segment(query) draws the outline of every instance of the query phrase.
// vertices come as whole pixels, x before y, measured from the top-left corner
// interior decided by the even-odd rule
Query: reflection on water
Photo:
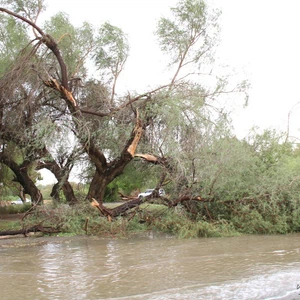
[[[102,239],[94,237],[50,239],[45,243],[38,246],[15,248],[0,248],[0,269],[1,299],[129,299],[300,299],[300,290],[296,290],[300,282],[300,235],[276,236],[249,236],[228,238],[181,240],[180,239],[150,235],[121,240]]]
[[[85,299],[88,295],[88,291],[93,285],[88,278],[89,277],[87,268],[89,264],[87,257],[83,255],[87,244],[84,241],[81,246],[74,246],[59,244],[48,244],[39,249],[37,256],[40,272],[39,277],[37,280],[37,289],[41,295],[49,293],[56,299],[59,299],[60,295],[68,295],[69,299]],[[80,296],[76,293],[80,290]]]

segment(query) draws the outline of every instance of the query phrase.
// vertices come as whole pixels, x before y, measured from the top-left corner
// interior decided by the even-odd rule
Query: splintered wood
[[[158,160],[159,159],[155,156],[150,154],[135,154],[135,157],[139,157],[144,159],[150,162],[157,162]]]
[[[134,156],[135,152],[139,142],[142,136],[143,130],[141,122],[141,120],[137,119],[136,125],[134,131],[134,137],[132,142],[128,148],[127,150],[130,154],[133,158]]]
[[[112,219],[112,214],[111,210],[106,208],[95,199],[93,197],[92,200],[91,204],[92,206],[97,208],[100,212],[102,214],[107,217],[108,221],[111,221]]]
[[[78,106],[74,98],[72,93],[69,91],[63,86],[55,79],[51,77],[50,80],[44,80],[44,84],[47,86],[52,88],[60,92],[62,96],[63,97],[70,102],[71,102],[74,107]]]

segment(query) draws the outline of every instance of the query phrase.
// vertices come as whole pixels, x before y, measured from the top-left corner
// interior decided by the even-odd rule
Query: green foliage
[[[250,234],[285,234],[291,231],[290,227],[287,223],[287,215],[268,215],[260,213],[256,210],[248,210],[247,212],[243,212],[242,216],[235,216],[232,220],[233,224],[237,227],[240,232]]]
[[[133,161],[127,165],[123,172],[123,174],[118,177],[112,182],[108,185],[105,194],[104,202],[114,202],[120,201],[120,197],[119,192],[128,196],[136,196],[139,192],[149,188],[154,188],[156,185],[160,175],[161,168],[158,166],[152,166],[150,165],[141,167],[139,161]]]
[[[49,195],[51,194],[53,185],[39,185],[36,187],[38,187],[40,191],[43,195],[44,199],[46,199],[50,200],[52,197]]]
[[[288,155],[292,153],[292,145],[284,141],[285,137],[285,134],[276,132],[275,130],[270,130],[266,129],[268,130],[264,130],[262,134],[256,133],[254,129],[251,131],[247,140],[260,159],[260,166],[262,169],[262,171],[267,170],[272,171],[272,167],[277,165],[276,164],[283,156]]]
[[[196,221],[191,220],[188,215],[182,214],[178,214],[178,211],[174,210],[165,210],[159,214],[159,217],[149,218],[148,225],[151,229],[175,235],[181,238],[213,237],[230,236],[237,235],[238,233],[235,229],[233,225],[224,220],[221,220],[213,224],[202,220]]]
[[[180,1],[177,6],[171,9],[173,15],[173,19],[161,18],[158,24],[158,28],[157,33],[162,50],[172,55],[173,59],[172,63],[177,63],[185,59],[187,60],[189,64],[192,62],[198,63],[200,59],[203,60],[212,54],[211,49],[216,42],[216,35],[218,32],[217,20],[220,12],[209,13],[206,3],[201,0],[186,0],[184,1]]]
[[[118,185],[116,181],[117,180],[115,180],[107,186],[105,191],[104,202],[114,202],[119,200],[118,191]]]
[[[86,73],[85,64],[86,58],[93,47],[94,43],[94,39],[93,28],[89,23],[85,22],[82,26],[77,28],[70,23],[69,16],[65,13],[60,12],[51,18],[51,20],[45,23],[45,31],[52,35],[58,43],[66,64],[67,65],[70,78],[80,76],[85,77]]]
[[[45,8],[44,0],[1,0],[0,3],[5,6],[9,7],[10,9],[16,13],[23,15],[23,16],[28,18],[32,21],[36,21],[37,18],[40,13],[44,11],[46,7]]]
[[[215,220],[224,218],[233,224],[238,231],[245,233],[285,233],[300,229],[297,220],[299,216],[298,207],[300,202],[299,195],[300,188],[299,181],[300,164],[299,157],[293,150],[290,144],[281,142],[281,134],[269,131],[251,137],[251,143],[234,139],[218,139],[212,145],[214,155],[205,157],[205,164],[201,166],[202,172],[201,176],[202,192],[203,197],[207,197],[211,200],[207,205],[209,216],[202,210],[202,214]]]
[[[121,71],[122,67],[127,59],[129,51],[128,41],[126,36],[121,29],[106,22],[100,27],[97,38],[97,53],[95,54],[95,58],[96,64],[99,69],[109,69],[113,73]]]
[[[23,226],[28,227],[34,226],[38,224],[44,227],[48,227],[55,228],[59,230],[63,233],[74,234],[84,234],[85,224],[87,218],[91,218],[98,217],[97,211],[88,203],[82,203],[71,207],[65,204],[57,205],[56,207],[50,206],[45,206],[37,207],[30,216],[25,218]]]
[[[28,36],[24,27],[23,27],[14,19],[5,15],[0,14],[0,75],[4,74],[10,64],[14,61],[21,50],[25,47],[29,40]]]
[[[287,222],[289,226],[290,231],[293,232],[299,232],[300,230],[300,205],[297,206],[287,217]]]

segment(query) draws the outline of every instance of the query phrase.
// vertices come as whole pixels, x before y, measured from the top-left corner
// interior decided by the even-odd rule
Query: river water
[[[300,299],[300,234],[280,236],[245,236],[237,237],[182,240],[175,238],[150,234],[126,239],[105,239],[96,237],[56,238],[33,238],[34,245],[27,246],[28,239],[23,238],[24,244],[14,248],[10,243],[0,242],[0,299],[30,299],[73,299],[185,299]]]

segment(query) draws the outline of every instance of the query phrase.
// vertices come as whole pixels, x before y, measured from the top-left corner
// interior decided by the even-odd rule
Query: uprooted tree
[[[58,182],[52,193],[55,198],[61,189],[70,203],[77,201],[68,180],[71,169],[78,160],[85,161],[90,173],[90,181],[87,199],[96,199],[101,207],[107,185],[124,172],[125,167],[135,158],[161,166],[161,175],[157,188],[169,179],[176,181],[175,200],[199,199],[198,189],[193,189],[199,175],[197,154],[215,131],[219,131],[221,136],[226,130],[225,122],[226,115],[222,109],[212,105],[213,101],[224,92],[244,92],[245,85],[229,87],[225,79],[212,76],[211,68],[206,67],[213,61],[213,50],[216,44],[219,30],[217,22],[219,11],[210,11],[204,0],[182,0],[172,9],[173,19],[162,18],[159,22],[157,32],[161,48],[170,57],[170,67],[173,73],[168,83],[141,94],[129,93],[120,97],[117,91],[117,82],[129,54],[129,48],[126,36],[121,29],[106,23],[95,33],[91,24],[85,23],[77,29],[70,22],[67,15],[60,13],[54,16],[42,27],[37,25],[38,16],[44,9],[43,0],[16,1],[2,0],[1,17],[7,26],[1,26],[2,34],[22,35],[23,42],[2,44],[3,53],[13,50],[5,69],[1,69],[0,88],[0,137],[1,141],[0,162],[12,170],[16,179],[36,203],[43,199],[30,176],[33,169],[48,168],[56,177]],[[97,70],[95,76],[89,78],[87,65],[92,60]],[[20,33],[12,32],[12,28],[17,28]],[[141,202],[133,200],[137,205]],[[124,208],[118,210],[123,213]]]

